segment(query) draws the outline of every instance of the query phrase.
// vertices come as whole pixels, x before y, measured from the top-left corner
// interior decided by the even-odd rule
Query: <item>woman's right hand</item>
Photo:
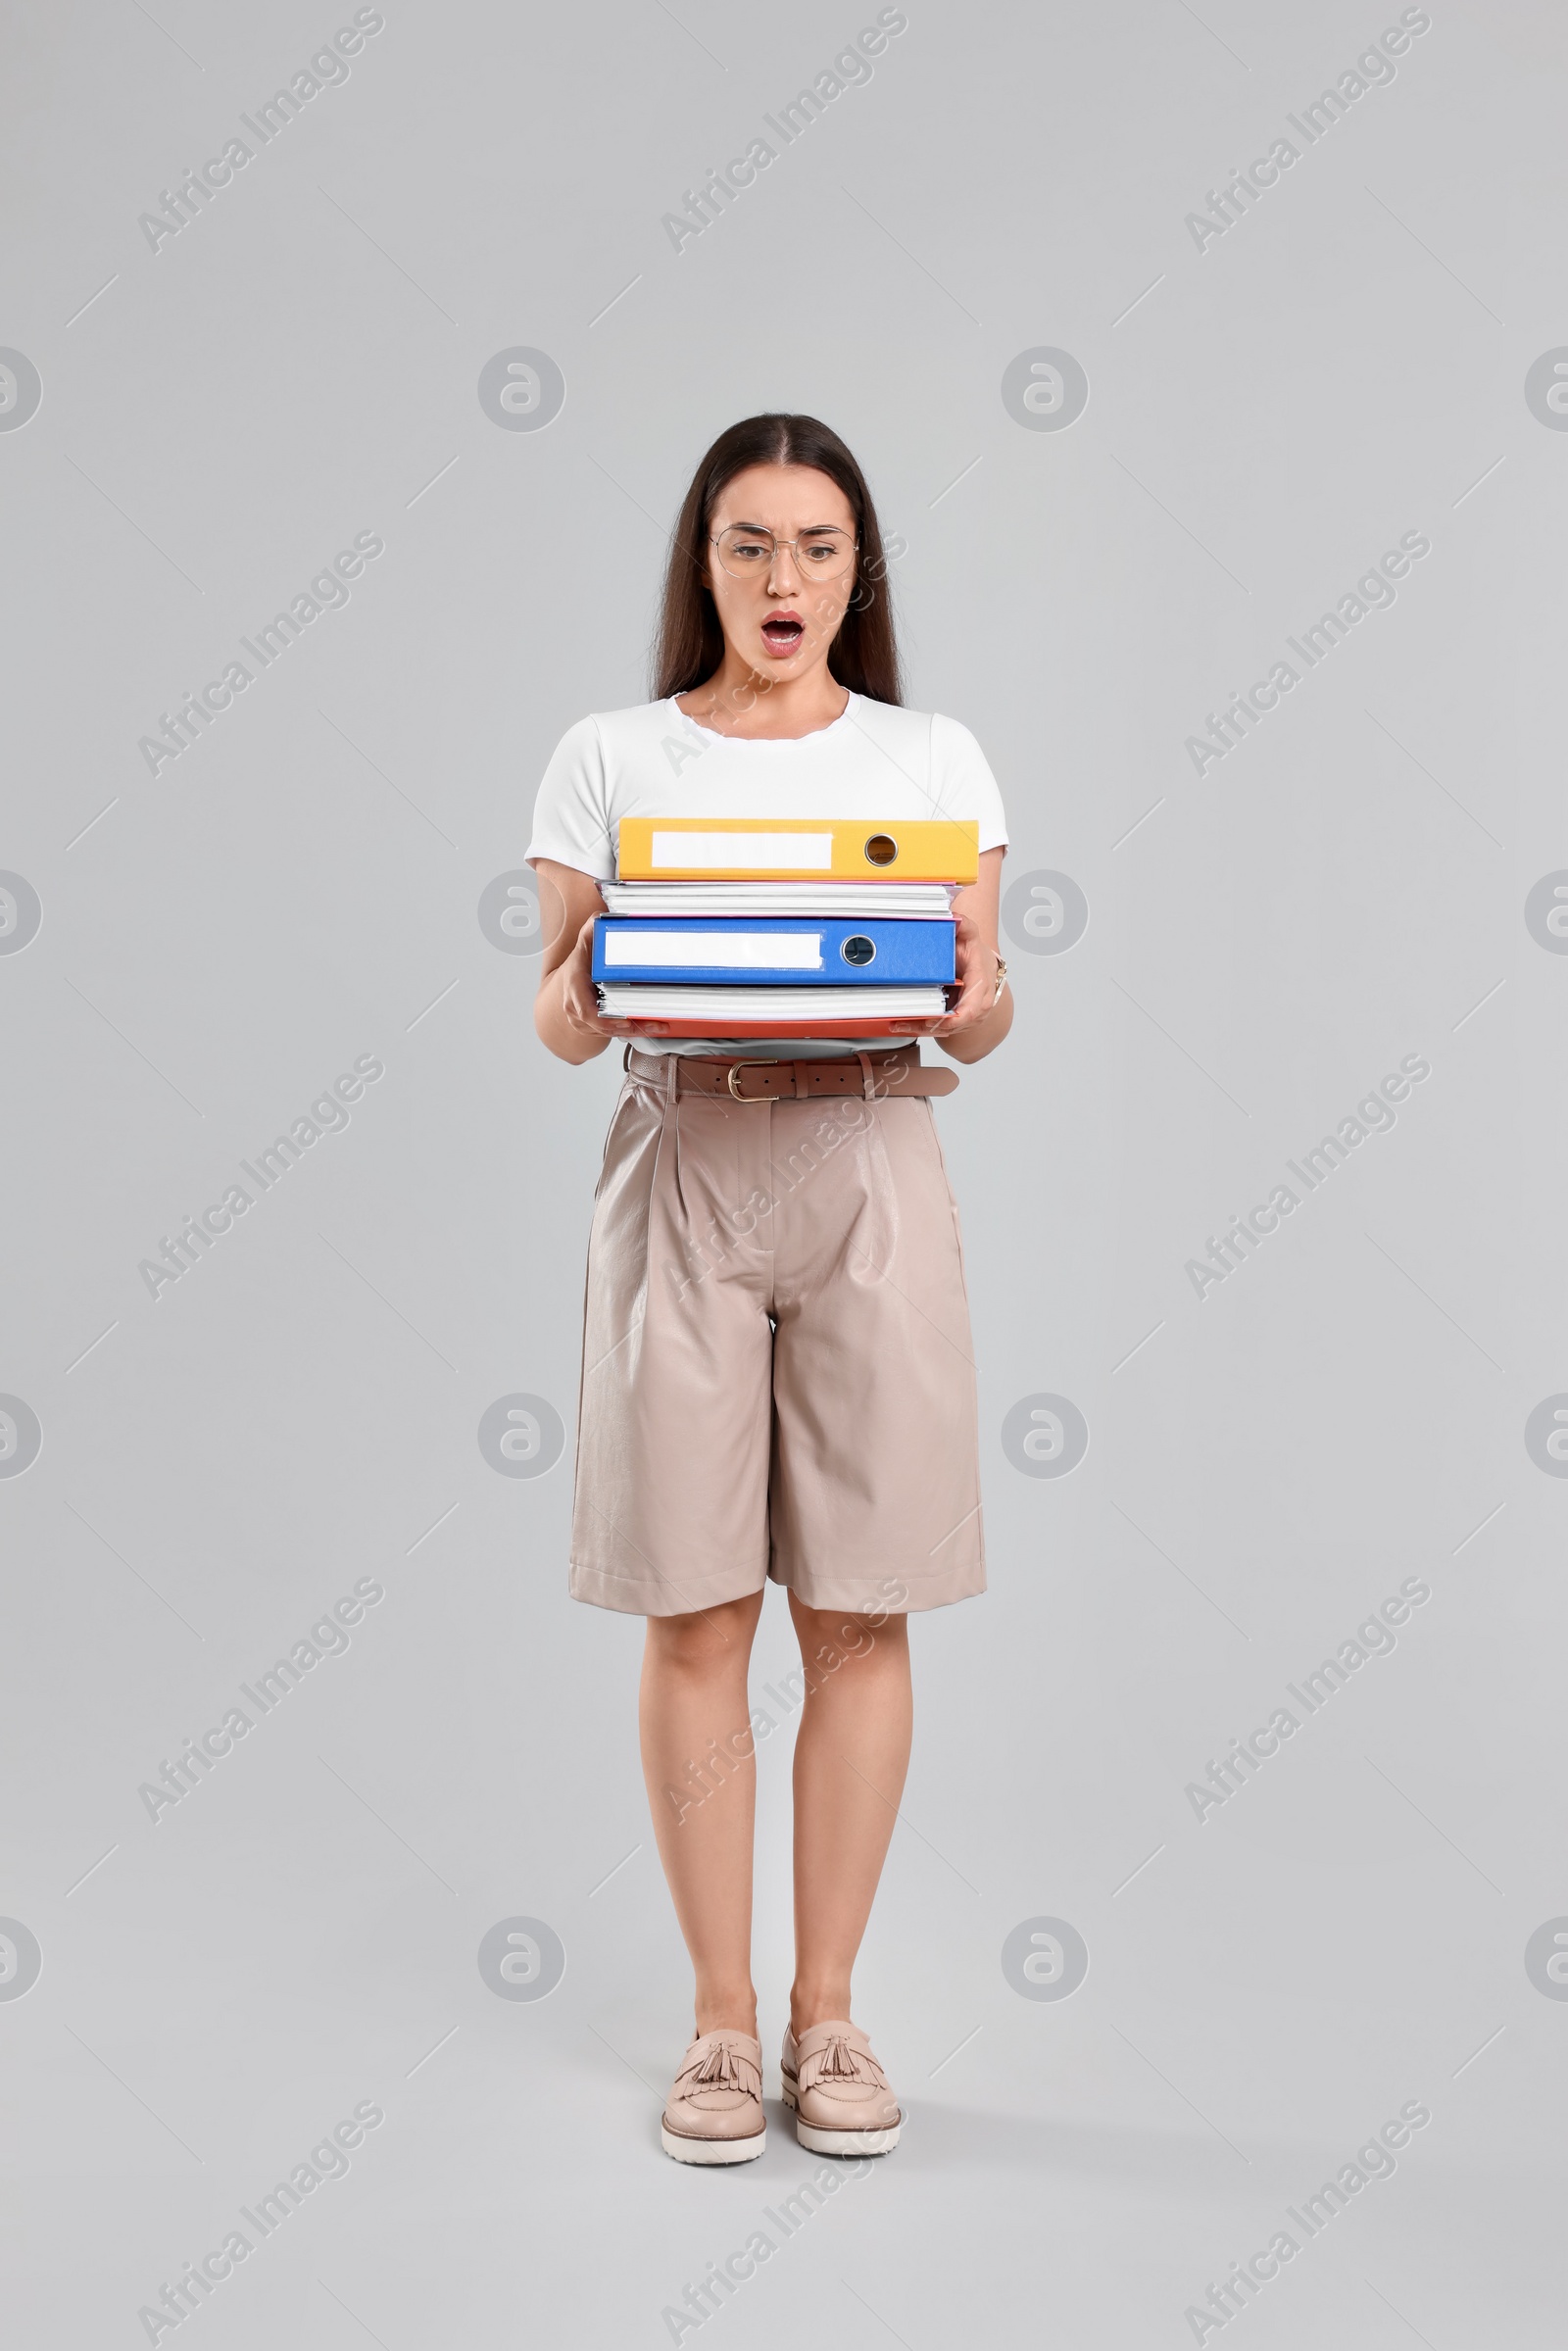
[[[574,1029],[598,1033],[603,1029],[598,1015],[596,988],[591,976],[592,945],[596,915],[590,914],[581,924],[573,947],[561,965],[562,1002],[569,1025]]]
[[[561,966],[562,1002],[569,1027],[577,1033],[598,1037],[635,1040],[640,1036],[664,1034],[664,1024],[643,1020],[633,1022],[603,1018],[598,1009],[597,990],[591,974],[594,926],[598,915],[590,914],[580,927],[573,949]]]
[[[580,1064],[600,1054],[612,1038],[627,1039],[667,1034],[667,1023],[606,1020],[600,1016],[592,969],[594,920],[606,910],[597,881],[590,875],[542,857],[534,861],[540,889],[540,912],[546,940],[534,1014],[536,1033],[551,1052],[569,1063]]]

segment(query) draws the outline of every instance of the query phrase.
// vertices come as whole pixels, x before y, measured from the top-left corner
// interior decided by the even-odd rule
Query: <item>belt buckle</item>
[[[736,1085],[736,1076],[739,1069],[783,1066],[782,1060],[748,1059],[731,1063],[727,1072],[727,1089],[732,1098],[740,1102],[754,1105],[764,1104],[773,1098],[764,1096],[748,1097],[740,1093]]]

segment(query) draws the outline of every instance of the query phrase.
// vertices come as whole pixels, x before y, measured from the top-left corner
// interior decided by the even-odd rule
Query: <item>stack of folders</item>
[[[617,880],[603,890],[609,914],[596,922],[592,972],[605,1017],[655,1021],[675,1036],[856,1039],[906,1033],[911,1022],[939,1018],[948,1010],[955,982],[954,895],[978,874],[978,824],[956,820],[625,818],[618,826]]]

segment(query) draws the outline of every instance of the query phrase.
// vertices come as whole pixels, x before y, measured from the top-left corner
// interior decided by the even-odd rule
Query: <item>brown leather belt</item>
[[[848,1058],[826,1057],[800,1060],[725,1059],[706,1056],[650,1054],[628,1045],[622,1062],[628,1073],[650,1085],[667,1085],[667,1063],[674,1062],[677,1093],[726,1097],[742,1102],[763,1102],[786,1099],[807,1101],[852,1095],[869,1100],[944,1096],[956,1090],[959,1082],[956,1070],[921,1064],[917,1046],[857,1053]]]

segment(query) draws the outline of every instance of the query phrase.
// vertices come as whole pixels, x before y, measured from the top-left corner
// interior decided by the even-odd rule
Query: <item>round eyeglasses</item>
[[[793,540],[780,540],[769,530],[735,524],[718,533],[711,541],[725,573],[738,579],[766,578],[781,547],[790,550],[802,574],[810,578],[835,579],[849,569],[858,545],[853,534],[831,525],[804,531]]]

